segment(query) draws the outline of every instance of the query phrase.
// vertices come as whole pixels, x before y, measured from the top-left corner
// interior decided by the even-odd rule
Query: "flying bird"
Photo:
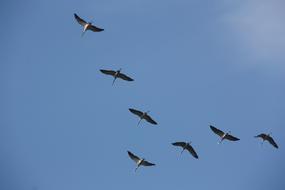
[[[140,111],[135,109],[130,108],[129,111],[134,114],[140,117],[140,119],[137,125],[139,125],[142,119],[144,119],[148,122],[152,124],[157,125],[157,122],[155,121],[148,115],[149,111],[145,112]]]
[[[135,171],[141,166],[153,166],[156,165],[147,161],[143,158],[140,158],[132,153],[133,152],[127,151],[130,158],[135,162],[136,162],[137,166],[135,169]]]
[[[211,125],[210,126],[211,130],[216,134],[219,136],[220,136],[221,140],[220,139],[219,143],[223,143],[221,142],[225,139],[232,141],[236,141],[240,140],[240,139],[229,134],[231,133],[230,131],[226,133],[225,133],[222,131]]]
[[[262,133],[254,137],[257,138],[261,138],[263,140],[262,143],[263,145],[263,142],[267,140],[271,145],[278,149],[278,146],[274,140],[270,135],[271,134],[266,134]]]
[[[134,81],[134,79],[133,79],[122,73],[121,74],[121,69],[117,70],[118,71],[110,70],[105,70],[101,69],[100,71],[104,74],[113,76],[114,78],[112,84],[113,85],[117,78],[120,78],[127,81]]]
[[[182,154],[185,149],[189,151],[189,153],[191,153],[193,157],[196,157],[194,158],[198,159],[198,156],[194,149],[191,145],[191,142],[174,142],[176,143],[172,143],[172,145],[177,146],[179,146],[183,148],[183,150],[182,150],[180,155],[182,155]]]
[[[82,35],[83,36],[86,31],[89,30],[93,31],[94,32],[100,32],[104,30],[104,29],[94,26],[91,22],[87,22],[81,18],[75,13],[74,12],[74,16],[78,23],[82,26],[83,26],[83,30]]]

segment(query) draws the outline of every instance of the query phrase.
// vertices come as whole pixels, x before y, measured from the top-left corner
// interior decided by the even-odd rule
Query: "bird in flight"
[[[74,16],[78,23],[82,26],[83,26],[83,30],[82,35],[83,36],[86,31],[89,30],[93,31],[94,32],[100,32],[104,30],[104,29],[94,26],[91,22],[87,22],[81,18],[75,13],[74,12]]]
[[[271,145],[278,149],[278,146],[274,140],[270,135],[271,134],[266,134],[262,133],[254,137],[257,138],[261,138],[263,140],[262,143],[263,145],[263,142],[267,140]]]
[[[152,166],[156,165],[147,161],[143,158],[140,158],[132,153],[133,152],[127,151],[130,158],[135,162],[136,162],[137,166],[135,169],[135,173],[137,169],[141,166]]]
[[[129,111],[134,114],[140,117],[140,119],[137,125],[139,125],[142,119],[144,119],[148,122],[152,124],[157,125],[157,122],[155,121],[148,115],[149,111],[145,112],[140,111],[132,108],[130,108]]]
[[[175,142],[173,143],[172,144],[172,145],[177,146],[179,146],[183,148],[183,150],[182,150],[180,155],[182,155],[182,154],[185,149],[189,151],[189,153],[191,153],[194,158],[198,159],[198,156],[194,149],[191,145],[191,142]]]
[[[236,141],[240,140],[240,139],[229,134],[231,133],[230,131],[226,133],[222,131],[211,125],[210,126],[211,130],[221,138],[219,142],[218,142],[219,144],[222,143],[223,140],[226,139],[232,141]]]
[[[117,78],[120,78],[126,81],[133,81],[135,80],[126,75],[122,73],[121,74],[121,69],[117,70],[118,71],[110,70],[105,70],[101,69],[100,71],[104,74],[113,76],[114,78],[112,84],[113,85]]]

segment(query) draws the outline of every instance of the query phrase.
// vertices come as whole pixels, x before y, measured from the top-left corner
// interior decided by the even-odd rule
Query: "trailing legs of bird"
[[[112,84],[113,86],[115,82],[115,81],[117,78],[118,77],[114,77]]]
[[[137,125],[138,127],[139,125],[142,120],[142,119],[141,117]]]

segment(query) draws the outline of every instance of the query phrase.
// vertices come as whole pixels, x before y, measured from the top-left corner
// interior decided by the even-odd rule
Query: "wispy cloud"
[[[243,48],[257,61],[271,63],[276,65],[285,69],[285,13],[284,9],[285,5],[285,0],[252,0],[250,1],[243,1],[238,8],[231,12],[226,15],[226,22],[231,28],[233,30],[239,44]]]

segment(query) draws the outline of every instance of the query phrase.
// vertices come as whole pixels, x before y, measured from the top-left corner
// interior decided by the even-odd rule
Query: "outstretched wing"
[[[83,26],[87,24],[87,22],[81,18],[75,13],[74,12],[74,16],[78,23]]]
[[[227,134],[225,137],[225,139],[227,139],[231,141],[236,141],[240,140],[240,139],[231,135]]]
[[[224,132],[211,125],[210,126],[211,130],[216,134],[221,137],[224,135]]]
[[[130,158],[137,163],[139,162],[140,158],[132,153],[133,152],[127,151]]]
[[[127,81],[133,81],[133,79],[124,74],[121,73],[117,76],[120,78]]]
[[[101,69],[100,71],[105,74],[114,76],[116,72],[112,70],[105,70]]]
[[[153,166],[156,165],[147,161],[143,161],[141,164],[144,166]]]
[[[266,139],[267,135],[263,133],[260,134],[256,136],[255,137],[255,138],[259,138]]]
[[[172,143],[172,145],[176,146],[185,147],[186,143],[184,142],[174,142],[176,143]]]
[[[198,158],[198,156],[194,149],[191,145],[189,145],[185,148],[192,154],[193,158],[194,156],[197,160]]]
[[[94,32],[99,32],[104,31],[104,29],[97,27],[93,25],[91,25],[87,28],[93,31]]]
[[[150,123],[156,125],[157,125],[157,122],[152,119],[149,115],[145,115],[144,119]]]
[[[140,117],[143,115],[143,112],[140,111],[135,109],[130,108],[129,111],[136,115]]]
[[[276,148],[278,148],[278,146],[275,141],[274,141],[272,137],[268,136],[267,139],[271,145],[272,145]]]

